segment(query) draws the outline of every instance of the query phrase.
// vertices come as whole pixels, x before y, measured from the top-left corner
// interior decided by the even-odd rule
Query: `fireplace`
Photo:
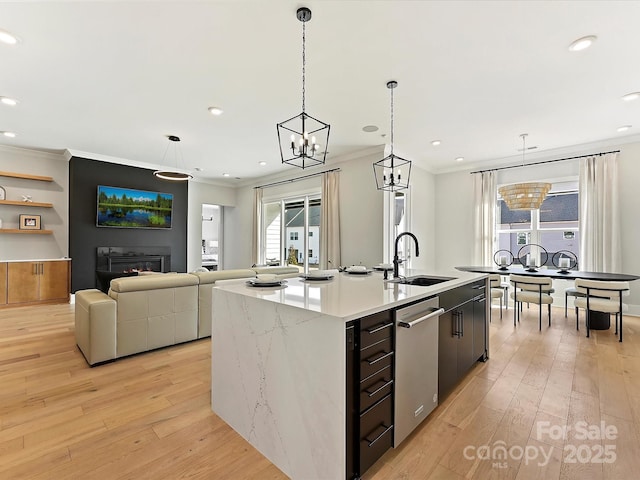
[[[110,246],[110,247],[97,247],[97,271],[120,273],[126,273],[146,271],[163,272],[169,271],[171,267],[171,247],[157,246],[152,247],[148,246],[144,247],[122,247]]]

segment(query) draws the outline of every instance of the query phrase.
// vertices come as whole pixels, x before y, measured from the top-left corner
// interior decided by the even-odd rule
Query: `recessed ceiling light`
[[[435,140],[430,143],[434,146],[437,146],[441,144],[441,141],[439,140]]]
[[[17,100],[8,97],[0,96],[0,102],[6,105],[13,106],[17,105]]]
[[[228,177],[231,175],[228,173],[223,173],[222,176],[224,177]]]
[[[455,160],[458,162],[462,162],[464,159],[464,157],[457,157]]]
[[[14,138],[16,137],[16,133],[7,131],[2,132],[3,135],[10,138]]]
[[[213,106],[211,107],[209,107],[208,110],[212,115],[219,116],[223,113],[223,109],[219,107]]]
[[[378,131],[379,129],[377,126],[373,125],[367,125],[362,128],[363,131],[369,133]]]
[[[628,130],[633,126],[629,125],[624,125],[617,128],[618,133],[619,132],[623,132]]]
[[[2,30],[0,30],[0,42],[11,45],[14,45],[18,43],[18,38],[12,34],[6,31]]]
[[[593,35],[589,35],[591,36],[586,36],[578,39],[571,43],[569,47],[569,51],[581,51],[586,49],[590,47],[595,41],[597,37]]]
[[[640,92],[633,92],[628,94],[627,94],[622,97],[622,100],[627,101],[632,101],[637,99],[640,98]]]
[[[261,166],[266,166],[267,164],[267,162],[265,161],[260,161],[259,164]]]

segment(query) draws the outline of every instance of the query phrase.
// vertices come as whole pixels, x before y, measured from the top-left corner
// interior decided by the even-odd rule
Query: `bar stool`
[[[501,284],[501,278],[499,274],[489,274],[490,285],[491,299],[498,298],[500,299],[500,318],[502,319],[503,300],[505,296],[504,291]]]

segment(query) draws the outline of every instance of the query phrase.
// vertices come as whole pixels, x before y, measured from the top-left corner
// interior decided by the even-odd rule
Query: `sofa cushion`
[[[148,275],[133,277],[118,278],[111,281],[110,291],[120,293],[137,291],[152,290],[185,286],[198,285],[198,278],[191,274],[185,273],[175,273],[173,274],[166,274]]]
[[[252,269],[230,269],[228,270],[202,272],[194,272],[192,275],[198,278],[200,285],[205,284],[212,284],[219,280],[242,278],[251,278],[256,276],[256,272]]]

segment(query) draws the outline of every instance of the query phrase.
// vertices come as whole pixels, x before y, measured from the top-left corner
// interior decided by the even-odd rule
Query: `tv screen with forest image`
[[[102,227],[141,228],[171,228],[173,194],[154,192],[133,189],[98,185],[97,226]]]

